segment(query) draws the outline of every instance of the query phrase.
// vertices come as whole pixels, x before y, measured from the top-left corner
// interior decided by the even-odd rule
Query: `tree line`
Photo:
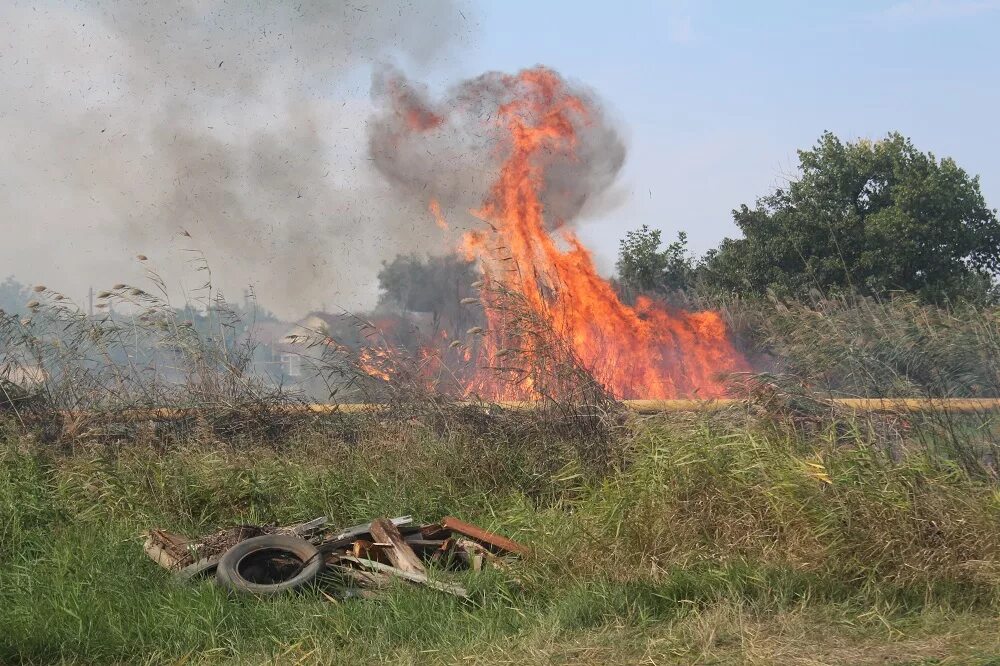
[[[801,297],[812,291],[880,296],[895,292],[912,293],[930,302],[969,300],[995,302],[998,296],[996,279],[1000,263],[1000,221],[983,199],[978,177],[971,177],[953,160],[918,151],[910,140],[895,132],[880,140],[845,142],[827,131],[811,149],[798,151],[798,177],[756,201],[752,207],[744,203],[731,213],[744,237],[726,240],[700,258],[690,255],[685,232],[665,246],[660,231],[645,225],[627,233],[620,245],[617,267],[619,283],[627,290],[666,295],[680,291],[707,296],[723,295]]]

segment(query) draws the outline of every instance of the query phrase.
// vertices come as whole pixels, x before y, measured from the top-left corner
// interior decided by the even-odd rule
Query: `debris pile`
[[[213,575],[217,583],[233,591],[265,595],[281,593],[311,585],[332,584],[346,597],[354,596],[367,597],[386,587],[396,578],[466,599],[469,594],[462,586],[442,579],[445,572],[460,570],[481,571],[485,566],[508,571],[512,557],[528,555],[526,546],[453,517],[446,517],[437,523],[417,525],[409,515],[393,518],[378,518],[367,523],[339,530],[330,528],[326,516],[284,527],[241,525],[193,540],[161,529],[153,529],[146,533],[145,552],[155,562],[184,580]]]

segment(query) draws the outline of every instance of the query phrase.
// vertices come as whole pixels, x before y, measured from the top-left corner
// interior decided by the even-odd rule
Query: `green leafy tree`
[[[651,229],[646,225],[642,225],[639,229],[627,232],[626,237],[620,241],[619,257],[616,266],[620,282],[628,288],[642,292],[659,292],[663,293],[687,289],[693,286],[695,271],[694,262],[687,249],[687,237],[685,232],[679,232],[677,240],[662,248],[661,230]]]
[[[384,262],[378,276],[380,291],[379,305],[413,311],[442,313],[452,310],[462,298],[471,295],[470,285],[480,277],[475,268],[474,262],[467,261],[454,254],[423,257],[411,254],[398,256],[390,262]]]
[[[726,240],[705,258],[704,279],[715,290],[742,293],[760,293],[769,289],[788,294],[800,294],[810,289],[851,291],[871,295],[899,289],[932,299],[983,295],[991,289],[1000,263],[1000,228],[995,211],[988,208],[981,194],[978,177],[971,177],[950,158],[936,159],[933,154],[920,152],[903,135],[892,133],[882,140],[845,143],[827,131],[812,150],[798,151],[801,177],[758,201],[754,209],[744,204],[732,213],[745,238]]]
[[[471,284],[482,278],[475,264],[455,254],[423,257],[411,254],[399,255],[389,262],[384,262],[378,276],[380,292],[379,308],[390,311],[407,311],[432,313],[446,329],[463,330],[479,322],[473,309],[461,305],[461,299],[479,295]]]

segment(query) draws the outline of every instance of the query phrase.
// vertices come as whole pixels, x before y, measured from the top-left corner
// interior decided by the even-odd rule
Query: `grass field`
[[[914,449],[898,464],[834,427],[805,437],[788,430],[727,425],[701,417],[634,423],[614,437],[614,470],[598,472],[579,462],[579,448],[558,439],[449,431],[435,434],[417,425],[339,427],[307,432],[279,445],[197,443],[165,449],[147,445],[101,446],[55,451],[10,433],[0,447],[0,662],[67,663],[791,663],[1000,663],[1000,490],[945,460]],[[275,600],[228,597],[210,583],[179,585],[143,555],[139,532],[155,525],[194,535],[237,523],[285,523],[325,514],[340,525],[403,512],[425,520],[452,513],[530,544],[535,555],[518,565],[519,588],[492,574],[466,578],[477,599],[471,603],[400,584],[379,599],[332,602],[316,591]]]

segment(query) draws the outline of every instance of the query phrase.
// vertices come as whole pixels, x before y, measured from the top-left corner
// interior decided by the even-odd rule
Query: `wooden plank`
[[[324,526],[328,520],[326,516],[322,516],[309,521],[300,523],[290,527],[282,528],[287,529],[294,535],[305,538],[310,534],[318,530]]]
[[[458,538],[455,543],[456,547],[464,551],[468,554],[470,567],[473,571],[481,571],[483,567],[484,561],[493,564],[501,559],[481,544],[468,538]]]
[[[439,563],[443,561],[447,562],[448,558],[452,554],[452,550],[454,545],[454,540],[449,538],[445,540],[431,556],[431,561],[435,563]]]
[[[369,540],[371,527],[371,522],[347,528],[338,533],[323,540],[319,545],[321,552],[329,553],[352,548],[355,541],[359,539]],[[400,516],[392,519],[392,523],[402,532],[419,532],[419,528],[410,526],[413,521],[411,516]]]
[[[180,565],[179,561],[158,544],[152,537],[147,537],[144,544],[144,551],[150,559],[163,568],[170,570],[176,570]]]
[[[392,577],[385,573],[354,568],[342,565],[334,564],[330,568],[335,571],[351,584],[358,587],[367,588],[382,589],[388,587],[391,583]]]
[[[355,557],[373,559],[369,557],[370,552],[373,544],[369,541],[362,539],[357,539],[352,545],[350,551]]]
[[[490,545],[503,551],[525,556],[530,554],[528,548],[512,540],[449,516],[442,521],[442,525],[446,528],[480,542]]]
[[[369,559],[389,564],[390,560],[387,554],[393,545],[385,543],[373,543],[367,540],[360,539],[355,541],[350,550],[350,553],[359,558]]]
[[[180,580],[186,581],[205,576],[209,576],[214,574],[221,559],[224,553],[220,553],[209,558],[199,560],[177,571],[175,575]]]
[[[351,540],[363,537],[371,533],[371,522],[351,527],[345,529],[330,538],[330,541],[333,541],[350,538]],[[413,521],[412,516],[409,515],[392,518],[391,523],[398,528],[400,528],[411,525]]]
[[[443,540],[449,538],[451,535],[451,531],[439,524],[435,523],[421,526],[420,531],[421,538],[429,540]]]
[[[181,535],[156,528],[147,531],[147,536],[149,540],[168,554],[180,564],[184,564],[190,562],[192,558],[191,548],[194,544],[187,538]]]
[[[468,598],[468,592],[461,586],[428,579],[427,574],[407,572],[394,567],[373,561],[346,555],[336,556],[339,561],[349,562],[358,566],[374,571],[387,574],[440,591],[457,596],[464,599]]]
[[[392,544],[384,552],[395,567],[406,572],[418,574],[425,574],[425,569],[422,563],[413,550],[406,542],[395,525],[388,520],[379,518],[371,523],[371,533],[378,541]]]
[[[343,550],[351,550],[356,539],[351,538],[343,538],[345,539],[329,540],[321,542],[318,547],[321,553],[332,553]]]
[[[456,540],[455,546],[466,553],[469,558],[469,565],[473,570],[478,571],[482,569],[483,562],[487,562],[493,567],[507,574],[515,582],[520,585],[522,583],[521,579],[511,574],[509,558],[501,557],[490,551],[483,545],[470,539],[460,538]]]
[[[446,540],[435,540],[415,538],[408,536],[404,538],[408,545],[416,551],[423,552],[440,548],[444,544]]]

